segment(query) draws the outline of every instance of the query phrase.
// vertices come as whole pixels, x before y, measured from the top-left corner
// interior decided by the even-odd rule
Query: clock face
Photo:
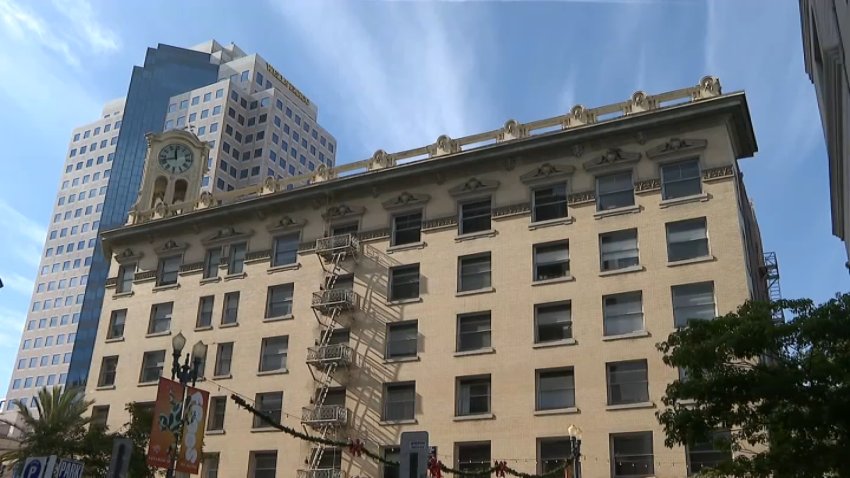
[[[193,156],[191,151],[185,146],[181,144],[169,144],[161,149],[158,158],[160,166],[167,172],[176,173],[183,173],[189,169],[193,163]]]

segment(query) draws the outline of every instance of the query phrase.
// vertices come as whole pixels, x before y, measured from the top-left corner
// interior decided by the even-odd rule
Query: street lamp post
[[[581,453],[581,434],[582,432],[580,428],[574,425],[570,425],[568,429],[568,434],[570,439],[571,457],[573,461],[573,474],[574,478],[581,478],[581,465],[580,461]]]
[[[170,452],[170,460],[169,467],[166,474],[166,478],[174,478],[178,449],[185,423],[185,407],[186,385],[190,383],[195,386],[198,375],[199,368],[206,355],[206,345],[200,340],[194,345],[191,354],[187,353],[183,364],[181,366],[180,361],[182,351],[186,344],[186,339],[180,331],[172,340],[172,346],[173,350],[172,354],[173,360],[171,371],[171,379],[179,381],[182,386],[182,393],[180,398],[182,405],[180,409],[180,425],[178,429],[174,434],[175,438],[174,443]]]

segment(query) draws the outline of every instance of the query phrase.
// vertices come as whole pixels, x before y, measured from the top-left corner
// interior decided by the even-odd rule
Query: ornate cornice
[[[137,272],[134,277],[134,283],[139,283],[148,281],[156,279],[156,270],[152,270],[148,271]]]
[[[703,181],[709,182],[729,178],[733,178],[735,174],[734,166],[728,165],[724,166],[706,169],[702,170],[703,176]]]
[[[360,216],[364,214],[366,210],[365,207],[357,206],[351,206],[344,204],[341,204],[329,207],[321,216],[328,221],[332,221],[345,218]]]
[[[594,158],[583,163],[583,168],[587,171],[593,171],[630,165],[639,161],[641,157],[641,153],[637,152],[626,152],[619,148],[613,148]]]
[[[359,232],[357,235],[358,239],[362,242],[367,241],[377,240],[387,238],[390,236],[390,228],[381,228]]]
[[[577,205],[595,202],[596,199],[594,190],[587,190],[589,191],[584,191],[573,193],[568,196],[568,205]]]
[[[640,194],[653,192],[661,189],[661,183],[659,178],[648,178],[650,179],[639,180],[634,183],[634,187],[635,193]]]
[[[115,260],[120,264],[127,264],[137,262],[141,259],[144,254],[140,252],[136,252],[129,248],[125,248],[124,250],[116,254],[115,255]]]
[[[575,167],[570,165],[554,164],[546,162],[540,165],[534,169],[520,176],[521,183],[530,184],[539,184],[545,182],[565,179],[575,172]]]
[[[412,193],[405,191],[400,194],[396,197],[383,202],[382,203],[383,207],[388,210],[395,210],[417,206],[422,206],[430,200],[430,195]]]
[[[228,226],[223,228],[222,228],[212,235],[207,237],[200,242],[205,245],[212,245],[221,244],[248,239],[253,234],[253,230],[238,231],[232,226]]]
[[[507,218],[513,216],[530,214],[531,208],[531,204],[528,202],[524,202],[515,204],[500,206],[493,209],[492,213],[492,217],[494,220]]]
[[[458,216],[454,215],[434,218],[423,221],[422,226],[422,231],[431,231],[455,227],[457,226],[457,217]]]
[[[168,255],[180,253],[184,252],[188,247],[188,243],[175,241],[173,240],[168,240],[162,245],[154,249],[158,255]]]
[[[271,232],[279,232],[295,230],[303,228],[307,224],[307,219],[295,219],[288,215],[284,215],[277,221],[266,226],[267,230]]]
[[[266,250],[252,251],[247,253],[245,257],[245,262],[256,262],[264,260],[267,260],[271,258],[271,249],[264,249]]]
[[[204,267],[204,262],[201,261],[199,262],[190,263],[181,265],[179,269],[179,273],[184,275],[189,274],[195,272],[202,271]]]
[[[646,151],[647,157],[654,160],[663,159],[672,155],[688,152],[693,152],[702,150],[707,147],[707,140],[701,139],[689,139],[671,138],[670,140]]]
[[[498,188],[500,183],[496,180],[483,180],[473,177],[464,183],[448,189],[450,194],[455,197],[460,197],[491,192]]]

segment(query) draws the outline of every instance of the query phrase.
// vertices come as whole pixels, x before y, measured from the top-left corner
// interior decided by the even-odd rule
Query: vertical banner
[[[154,410],[148,451],[146,460],[148,465],[160,468],[169,468],[172,448],[176,449],[176,434],[180,429],[180,419],[184,388],[180,383],[160,377]]]
[[[202,457],[202,450],[209,396],[209,392],[188,386],[185,405],[184,426],[179,454],[176,467],[176,471],[197,475]]]

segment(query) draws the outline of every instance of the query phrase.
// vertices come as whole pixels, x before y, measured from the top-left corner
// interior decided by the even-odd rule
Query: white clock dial
[[[180,174],[186,172],[192,165],[194,160],[192,152],[185,145],[173,143],[165,146],[161,149],[158,157],[161,168],[168,172]]]

